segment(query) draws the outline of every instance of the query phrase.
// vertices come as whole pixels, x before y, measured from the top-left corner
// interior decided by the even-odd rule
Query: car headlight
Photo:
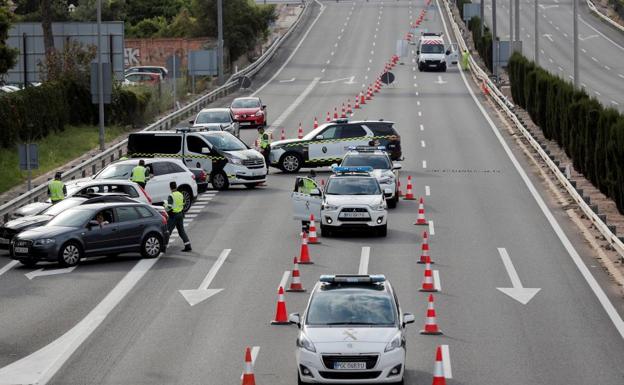
[[[240,165],[242,164],[242,159],[229,155],[225,155],[225,156],[228,160],[230,163]]]
[[[239,120],[240,119],[240,115],[236,115],[235,114],[234,119]]]
[[[315,347],[311,340],[302,332],[300,332],[299,336],[297,339],[297,344],[296,342],[297,347],[303,348],[311,352],[316,352]]]
[[[55,243],[55,239],[37,239],[39,240],[35,240],[33,243],[34,246],[41,246],[53,244]]]
[[[403,343],[402,335],[401,331],[398,331],[388,344],[386,345],[385,350],[386,353],[394,350],[398,348],[402,347]]]
[[[334,211],[338,210],[338,206],[333,205],[324,203],[326,204],[323,204],[322,209],[328,211]]]
[[[381,202],[381,203],[373,205],[370,205],[371,210],[376,211],[382,211],[386,209],[386,205],[385,202]]]
[[[256,112],[255,115],[257,117],[262,116],[264,114],[262,110],[260,110]]]

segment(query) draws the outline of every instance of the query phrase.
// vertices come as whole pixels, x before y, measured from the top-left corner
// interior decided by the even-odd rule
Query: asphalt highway
[[[430,226],[414,226],[418,203],[404,200],[390,213],[387,238],[352,235],[321,239],[322,244],[309,246],[314,265],[301,266],[302,284],[310,290],[321,274],[370,272],[385,274],[395,288],[404,311],[415,313],[417,322],[408,327],[406,385],[431,383],[436,345],[449,345],[450,356],[447,384],[499,385],[554,384],[559,385],[624,384],[624,330],[622,301],[563,211],[554,206],[543,187],[498,121],[486,117],[481,94],[473,96],[457,67],[445,72],[418,72],[411,53],[394,70],[396,83],[386,87],[352,117],[393,120],[401,135],[404,157],[401,178],[414,177],[416,196],[424,196]],[[241,189],[203,194],[186,220],[194,252],[181,254],[181,242],[176,239],[166,254],[155,260],[141,260],[133,256],[87,261],[68,273],[27,278],[33,269],[8,265],[9,259],[0,261],[0,384],[199,384],[220,385],[240,383],[245,346],[254,347],[256,383],[286,385],[296,384],[295,341],[297,330],[294,326],[272,326],[278,289],[299,250],[299,224],[293,220],[290,197],[295,177],[272,169],[267,186],[252,190]],[[313,2],[312,11],[270,66],[254,81],[253,90],[269,108],[269,122],[276,138],[284,127],[287,137],[295,137],[299,121],[308,132],[315,116],[320,120],[373,81],[393,53],[395,45],[425,5],[423,0]],[[427,296],[418,292],[424,268],[417,264],[424,229],[430,232],[431,253],[441,291],[436,296],[436,311],[444,336],[423,336],[418,333],[425,318]],[[496,289],[512,287],[511,263],[523,287],[541,289],[525,305]],[[192,307],[179,291],[224,289]],[[287,293],[287,312],[303,312],[308,299],[308,293]],[[424,23],[429,30],[445,30],[435,0]],[[250,145],[256,138],[256,130],[242,130],[242,138]],[[370,247],[370,262],[362,264],[363,247]],[[324,169],[318,177],[325,178],[330,174]],[[42,266],[49,273],[56,265]]]

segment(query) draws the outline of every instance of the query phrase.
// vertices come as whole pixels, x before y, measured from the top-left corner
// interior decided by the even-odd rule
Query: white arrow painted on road
[[[584,38],[579,35],[579,40],[584,41],[594,38],[598,37],[598,35],[594,34],[595,35],[590,35]]]
[[[355,84],[355,76],[351,76],[349,80],[343,84]]]
[[[496,288],[500,291],[506,294],[512,298],[525,305],[542,289],[538,288],[524,288],[509,256],[505,248],[498,248],[498,250],[506,269],[512,283],[513,288]]]
[[[59,269],[55,269],[49,270],[39,269],[25,274],[26,277],[30,280],[37,277],[56,275],[70,273],[78,266],[73,266],[71,267],[63,268]]]
[[[201,302],[222,291],[224,289],[208,289],[209,286],[231,251],[231,249],[224,249],[221,254],[208,273],[198,288],[194,290],[180,290],[180,292],[189,304],[189,305],[193,306]]]
[[[442,79],[442,76],[438,76],[438,80],[434,83],[439,84],[446,84],[447,82]]]
[[[353,76],[349,77],[331,80],[320,81],[321,84],[331,84],[343,81],[349,81],[344,84],[353,84],[353,79],[356,77]],[[352,83],[347,83],[350,82]]]
[[[552,34],[542,34],[544,35],[542,36],[547,38],[552,42],[554,41],[552,37]]]
[[[541,4],[539,4],[539,7],[543,9],[544,10],[545,10],[553,8],[557,8],[560,6],[558,5],[551,5],[545,6]]]
[[[281,80],[278,82],[282,83],[286,83],[293,82],[297,79],[293,77],[293,78],[285,80]]]

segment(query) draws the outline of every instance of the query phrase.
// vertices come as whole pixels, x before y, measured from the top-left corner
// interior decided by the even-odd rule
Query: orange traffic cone
[[[360,109],[359,97],[358,99],[357,95],[355,99],[354,109]]]
[[[446,385],[442,354],[441,346],[437,346],[436,359],[434,367],[433,380],[432,385]]]
[[[436,314],[434,306],[434,298],[432,294],[430,294],[428,300],[428,304],[426,317],[424,329],[420,331],[420,334],[427,335],[439,335],[443,334],[437,325]]]
[[[403,197],[403,195],[404,195],[402,191],[400,179],[398,181],[398,195],[399,197]]]
[[[288,317],[286,309],[286,303],[284,297],[284,289],[280,285],[278,292],[278,299],[275,318],[271,322],[271,324],[276,325],[289,325]]]
[[[404,199],[407,200],[415,200],[415,198],[412,189],[413,189],[412,185],[412,181],[411,176],[408,176],[407,181],[407,190]]]
[[[314,121],[313,128],[316,128],[314,129],[318,128],[319,125],[318,122],[317,118],[315,116]]]
[[[372,98],[372,92],[370,86],[367,91],[366,100],[371,100]]]
[[[303,124],[299,123],[298,132],[298,139],[302,139],[303,137],[303,130],[302,125]]]
[[[341,114],[341,118],[346,118],[346,109],[344,103],[342,103]]]
[[[330,122],[331,120],[330,112],[328,110],[326,117],[326,122]]]
[[[433,264],[430,257],[429,250],[428,238],[428,234],[425,230],[423,233],[423,241],[421,247],[421,255],[420,260],[416,263],[420,264],[424,264],[428,263]]]
[[[311,264],[313,263],[310,258],[308,246],[308,240],[306,232],[302,232],[301,237],[302,237],[300,255],[298,260],[300,264]]]
[[[310,215],[309,236],[308,243],[311,244],[319,244],[320,242],[317,237],[316,224],[315,226],[314,215],[312,214]]]
[[[281,130],[281,134],[280,138],[281,140],[285,140],[285,132],[283,128]]]
[[[366,98],[363,92],[361,90],[360,93],[360,104],[362,105],[366,104]]]
[[[484,95],[488,96],[490,94],[489,89],[486,84],[485,80],[482,80],[482,86],[481,84],[482,91],[484,94]]]
[[[418,212],[418,216],[416,222],[413,224],[418,225],[427,225],[428,223],[425,217],[424,200],[421,196],[420,198]]]
[[[245,354],[245,362],[243,375],[242,380],[242,385],[255,385],[255,379],[253,371],[253,366],[250,347],[247,346]]]
[[[352,114],[353,112],[350,101],[350,99],[348,99],[347,108],[347,112],[348,114]]]
[[[333,117],[334,119],[338,119],[338,114],[337,107],[335,107],[334,110]]]
[[[426,266],[424,274],[424,279],[422,283],[421,289],[418,291],[425,292],[437,292],[436,288],[435,288],[433,276],[430,263],[427,263]]]
[[[294,267],[292,271],[292,277],[290,287],[285,291],[292,292],[303,292],[307,291],[303,288],[300,278],[300,274],[298,262],[296,256],[294,259]]]

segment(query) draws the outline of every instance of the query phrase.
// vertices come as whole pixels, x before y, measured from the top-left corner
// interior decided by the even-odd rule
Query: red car
[[[236,121],[238,121],[240,127],[249,126],[267,126],[267,118],[266,105],[263,105],[259,97],[241,97],[233,100],[230,107]]]

